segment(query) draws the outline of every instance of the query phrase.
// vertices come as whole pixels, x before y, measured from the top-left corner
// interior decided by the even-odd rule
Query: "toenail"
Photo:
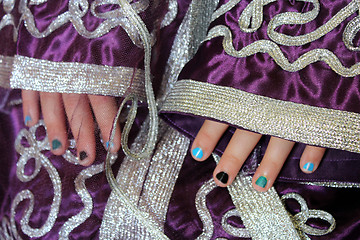
[[[256,180],[255,184],[262,188],[266,188],[265,187],[267,183],[267,178],[263,176],[261,176]]]
[[[57,139],[54,139],[52,142],[52,150],[56,150],[60,148],[62,146],[61,142]]]
[[[307,171],[312,172],[314,168],[314,164],[309,162],[307,163],[302,167]]]
[[[106,144],[106,148],[108,151],[109,147],[109,145],[111,150],[114,146],[114,143],[109,141],[107,141]]]
[[[25,118],[24,122],[27,127],[28,125],[31,120],[31,118],[28,114]]]
[[[87,153],[85,151],[81,151],[79,155],[81,161],[88,157]]]
[[[228,180],[228,174],[224,172],[218,172],[220,173],[216,174],[216,178],[221,182],[224,184],[227,184]]]
[[[203,152],[201,148],[199,147],[198,147],[192,150],[192,152],[193,156],[198,159],[201,159],[203,156]]]

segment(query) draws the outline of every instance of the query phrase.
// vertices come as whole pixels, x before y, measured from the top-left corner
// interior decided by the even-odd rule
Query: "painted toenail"
[[[109,147],[109,145],[111,150],[114,146],[114,143],[109,141],[107,141],[106,144],[106,148],[108,151]]]
[[[198,159],[201,159],[203,156],[203,152],[201,148],[199,147],[198,147],[192,150],[192,152],[193,156]]]
[[[224,172],[219,172],[216,176],[217,179],[224,184],[227,184],[228,180],[228,174]]]
[[[52,142],[52,150],[56,150],[60,148],[62,145],[60,141],[56,139],[55,138]]]
[[[267,178],[263,176],[261,176],[256,180],[255,184],[262,188],[266,188],[265,187],[267,183]]]
[[[81,151],[79,155],[81,161],[88,157],[87,153],[85,151]]]
[[[31,117],[28,115],[26,116],[24,121],[26,126],[28,126],[29,122],[31,121]]]
[[[311,172],[311,170],[312,172],[314,168],[314,164],[312,163],[306,163],[303,167],[304,169]]]

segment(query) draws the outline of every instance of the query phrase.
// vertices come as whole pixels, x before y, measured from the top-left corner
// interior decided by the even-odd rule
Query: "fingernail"
[[[52,142],[52,150],[56,150],[60,148],[62,145],[60,141],[56,139],[55,138]]]
[[[303,167],[304,169],[311,172],[311,170],[312,172],[314,168],[314,164],[312,163],[306,163]]]
[[[228,180],[228,174],[224,172],[219,172],[216,176],[217,179],[224,184],[227,184]]]
[[[112,149],[114,147],[114,143],[112,142],[107,141],[106,144],[106,148],[108,151],[110,145],[110,149]]]
[[[88,157],[87,153],[85,151],[81,151],[79,155],[81,161]]]
[[[28,124],[31,120],[31,118],[28,114],[25,118],[24,122],[27,127],[28,125]]]
[[[265,187],[267,183],[267,178],[263,176],[261,176],[256,180],[255,184],[262,188],[266,188]]]
[[[201,148],[199,147],[198,147],[192,150],[192,152],[193,156],[198,159],[201,159],[203,156],[203,152]]]

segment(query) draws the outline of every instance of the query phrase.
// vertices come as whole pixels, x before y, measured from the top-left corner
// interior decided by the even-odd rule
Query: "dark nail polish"
[[[228,180],[228,174],[224,172],[219,172],[216,176],[216,178],[224,184],[227,184]]]
[[[52,150],[56,150],[60,148],[62,145],[60,141],[56,139],[55,138],[52,142]]]
[[[85,151],[81,151],[79,155],[80,157],[80,159],[81,161],[88,157],[86,152]]]

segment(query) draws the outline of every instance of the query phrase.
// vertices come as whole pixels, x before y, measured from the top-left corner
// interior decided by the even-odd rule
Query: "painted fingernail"
[[[256,180],[255,184],[262,188],[266,188],[265,187],[267,183],[267,178],[263,176],[261,176]]]
[[[313,171],[314,167],[314,164],[312,163],[307,163],[302,167],[307,171],[311,171],[309,172]]]
[[[87,153],[85,151],[81,151],[79,155],[81,161],[88,157]]]
[[[221,182],[224,184],[227,184],[228,180],[228,174],[224,172],[218,172],[220,173],[216,174],[216,178]]]
[[[106,147],[107,151],[109,148],[109,146],[111,150],[114,146],[114,143],[109,141],[107,141],[106,143]]]
[[[60,141],[56,139],[55,138],[52,142],[52,150],[56,150],[60,148],[62,145]]]
[[[31,120],[31,118],[28,114],[25,118],[24,122],[27,127],[28,125]]]
[[[193,156],[198,159],[201,159],[203,156],[203,152],[201,148],[199,147],[198,147],[192,150],[192,152]]]

